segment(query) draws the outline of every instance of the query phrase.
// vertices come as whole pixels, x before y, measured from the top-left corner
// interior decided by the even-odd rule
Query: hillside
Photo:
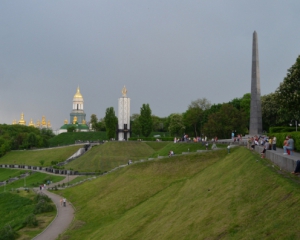
[[[76,140],[77,142],[78,140],[85,141],[90,141],[107,140],[106,133],[107,132],[65,132],[67,133],[62,133],[54,137],[49,140],[50,147],[55,147],[59,146],[66,145],[74,144]]]
[[[224,150],[198,154],[193,154],[134,164],[105,176],[100,177],[95,180],[60,192],[76,206],[76,218],[72,226],[61,239],[224,239],[300,239],[300,234],[298,230],[298,214],[300,194],[298,178],[287,178],[270,165],[266,160],[262,159],[256,154],[244,148],[234,148],[230,154]]]
[[[66,165],[65,168],[69,169],[69,168],[83,172],[107,171],[112,169],[120,165],[126,164],[129,159],[134,160],[139,160],[143,158],[146,158],[155,152],[154,149],[147,144],[143,142],[137,142],[139,141],[131,142],[132,141],[124,142],[120,142],[116,141],[114,142],[108,142],[104,144],[98,146],[94,146],[92,149],[82,156]]]
[[[82,145],[77,145],[75,146],[69,146],[60,148],[56,148],[39,150],[34,150],[16,151],[12,151],[0,158],[0,164],[22,164],[34,166],[41,166],[40,161],[43,160],[44,162],[43,166],[52,166],[51,162],[54,161],[64,161],[75,153],[78,149],[82,147]]]

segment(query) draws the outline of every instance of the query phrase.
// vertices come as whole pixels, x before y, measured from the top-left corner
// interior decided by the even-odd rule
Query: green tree
[[[204,125],[204,129],[205,133],[208,137],[213,137],[217,136],[219,138],[230,138],[232,130],[236,130],[237,134],[238,133],[244,134],[247,130],[247,122],[245,121],[246,117],[244,112],[237,109],[231,104],[223,104],[219,112],[214,113],[209,116],[208,122]]]
[[[73,132],[77,129],[76,128],[75,126],[71,126],[67,128],[67,132]]]
[[[29,148],[36,147],[38,143],[37,141],[37,137],[32,131],[27,137],[28,146]]]
[[[92,114],[90,120],[90,124],[92,125],[92,129],[96,131],[97,129],[98,118],[97,118],[96,114]]]
[[[115,138],[116,134],[117,125],[118,121],[117,117],[115,116],[115,112],[113,107],[110,107],[106,109],[105,119],[104,117],[104,119],[106,127],[106,132],[108,139]]]
[[[300,115],[300,55],[299,55],[294,65],[289,69],[287,74],[283,81],[277,89],[276,92],[276,99],[279,105],[279,114],[280,114],[285,117],[285,121],[289,121],[293,119],[299,121]]]
[[[279,113],[279,109],[280,107],[276,98],[276,94],[274,93],[270,93],[270,94],[262,96],[261,99],[262,114],[263,124],[263,129],[267,131],[268,131],[269,127],[279,126],[283,124],[284,124],[284,119],[282,115],[280,114]]]
[[[171,114],[169,117],[170,120],[169,125],[169,130],[170,134],[174,136],[178,136],[182,135],[185,129],[184,123],[183,122],[183,118],[182,114]]]
[[[130,118],[131,122],[130,127],[131,125],[131,131],[133,135],[137,136],[141,136],[141,127],[139,119],[140,115],[141,114],[132,114],[132,116]]]
[[[149,104],[143,104],[140,110],[140,115],[139,120],[141,128],[141,132],[143,136],[148,137],[152,131],[152,121],[151,112],[152,114]]]

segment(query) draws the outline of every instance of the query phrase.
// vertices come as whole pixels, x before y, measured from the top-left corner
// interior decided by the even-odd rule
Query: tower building
[[[119,97],[118,106],[118,120],[117,139],[120,140],[128,140],[128,139],[130,136],[130,98],[127,97],[127,90],[125,86],[124,86],[122,90],[122,95],[123,95],[120,99]]]
[[[80,92],[79,86],[78,85],[77,90],[73,98],[73,106],[72,111],[70,114],[70,123],[72,123],[76,124],[75,123],[81,124],[84,122],[85,122],[86,116],[83,109],[84,100]],[[74,123],[75,118],[76,120]]]

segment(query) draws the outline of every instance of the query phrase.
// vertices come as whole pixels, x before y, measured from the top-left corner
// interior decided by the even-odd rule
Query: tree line
[[[0,157],[4,155],[7,152],[11,150],[29,149],[36,148],[48,147],[50,138],[55,137],[51,129],[40,129],[30,126],[18,125],[14,125],[0,124]]]
[[[194,137],[203,137],[201,136],[224,138],[230,138],[233,131],[236,134],[247,134],[249,129],[250,117],[250,111],[251,93],[246,93],[240,98],[235,98],[227,103],[213,104],[205,98],[200,98],[191,102],[184,113],[173,113],[166,117],[160,117],[153,115],[149,104],[143,104],[139,114],[132,114],[131,119],[131,130],[133,136],[146,137],[150,136],[151,132],[167,132],[172,136],[180,137],[184,134]],[[298,56],[295,63],[287,72],[287,74],[283,81],[274,93],[267,94],[261,97],[262,109],[263,130],[267,132],[270,127],[288,126],[296,121],[300,124],[300,56]],[[109,131],[109,138],[114,138],[117,126],[117,119],[112,106],[103,119],[98,120],[95,114],[92,114],[91,119],[92,128],[96,131]]]

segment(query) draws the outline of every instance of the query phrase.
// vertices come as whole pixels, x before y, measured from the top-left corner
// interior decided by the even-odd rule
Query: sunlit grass
[[[82,145],[78,145],[76,146],[70,146],[66,147],[49,149],[39,150],[32,150],[16,151],[12,151],[0,158],[0,164],[23,164],[31,166],[41,166],[40,160],[44,161],[44,162],[43,166],[51,166],[51,162],[54,161],[64,161],[73,155],[78,149],[82,147]]]
[[[299,221],[298,212],[300,195],[299,184],[283,175],[278,173],[255,153],[251,152],[244,148],[233,148],[229,155],[226,150],[214,151],[201,154],[193,154],[135,164],[110,174],[72,188],[61,191],[75,206],[77,210],[73,227],[65,234],[71,239],[300,239],[298,228]]]

